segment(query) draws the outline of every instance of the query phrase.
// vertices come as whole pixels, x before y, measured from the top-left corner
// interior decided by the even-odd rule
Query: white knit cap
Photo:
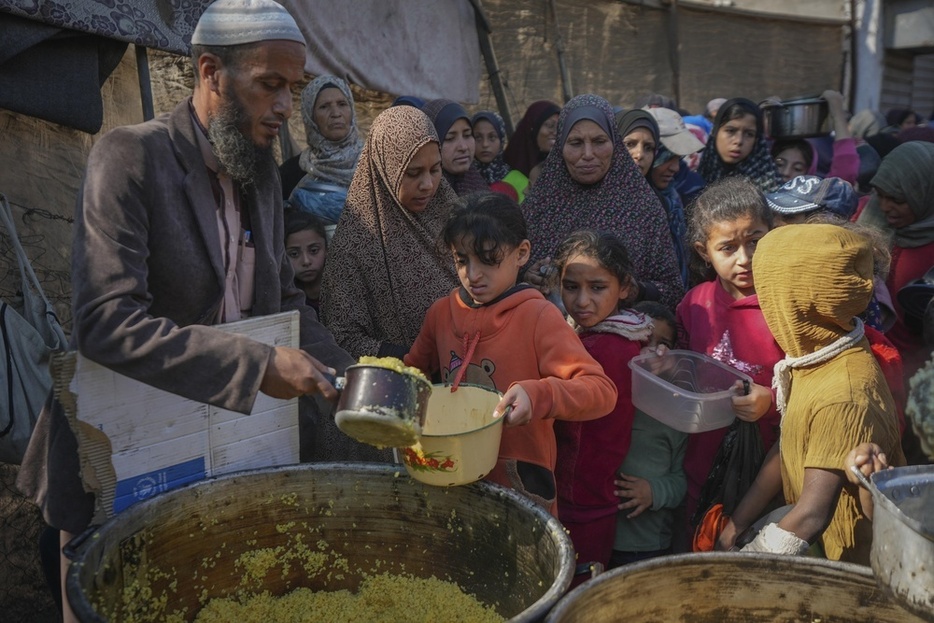
[[[228,46],[275,40],[295,41],[305,45],[305,39],[293,18],[283,6],[273,0],[215,0],[202,14],[194,30],[191,41],[192,45],[221,46]]]

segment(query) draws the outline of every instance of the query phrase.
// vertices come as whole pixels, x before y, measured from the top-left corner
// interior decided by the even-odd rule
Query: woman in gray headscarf
[[[302,115],[306,130],[307,148],[301,153],[299,164],[305,175],[292,192],[288,201],[291,206],[316,215],[328,225],[336,224],[340,216],[363,145],[357,130],[352,92],[346,82],[336,76],[322,75],[310,82],[302,92]]]
[[[930,355],[930,349],[923,347],[920,326],[907,317],[904,305],[912,291],[912,283],[921,278],[934,264],[934,143],[911,141],[897,147],[883,159],[878,171],[871,181],[873,194],[858,218],[859,223],[876,227],[893,236],[891,268],[886,283],[893,297],[897,317],[895,325],[884,334],[899,350],[903,359],[906,379],[915,373]],[[898,294],[908,286],[907,294]]]

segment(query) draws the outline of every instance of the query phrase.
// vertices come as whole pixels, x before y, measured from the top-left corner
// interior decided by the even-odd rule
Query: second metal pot
[[[767,136],[775,140],[796,139],[823,136],[830,133],[830,121],[828,105],[825,99],[818,97],[812,98],[801,98],[779,102],[771,101],[761,102],[760,107],[763,112],[764,130]]]
[[[928,621],[934,622],[934,466],[910,466],[884,470],[873,474],[869,483],[864,482],[873,494],[873,540],[871,554],[871,565],[878,584],[901,606]]]
[[[431,384],[423,378],[378,366],[361,364],[351,366],[346,369],[343,382],[337,384],[340,394],[335,419],[337,426],[346,434],[360,441],[379,447],[406,447],[415,443],[420,435],[432,389]]]

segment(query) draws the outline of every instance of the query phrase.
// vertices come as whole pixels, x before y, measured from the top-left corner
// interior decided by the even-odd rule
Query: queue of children
[[[837,177],[797,176],[780,186],[779,168],[790,152],[773,162],[759,109],[747,99],[720,101],[709,131],[688,152],[708,141],[693,179],[686,231],[672,229],[673,242],[692,258],[688,291],[674,308],[647,299],[625,241],[632,233],[599,231],[583,220],[551,253],[549,274],[525,274],[533,256],[521,200],[534,185],[514,163],[522,140],[525,167],[537,173],[555,141],[545,135],[561,109],[547,101],[536,102],[522,121],[523,135],[508,138],[500,116],[486,110],[469,117],[463,108],[444,99],[433,102],[435,130],[419,143],[441,153],[416,166],[413,152],[391,154],[400,162],[378,161],[403,173],[395,192],[386,193],[406,220],[422,218],[404,195],[406,176],[433,167],[427,183],[414,194],[427,204],[453,171],[444,159],[446,141],[474,139],[473,169],[494,192],[463,192],[459,202],[447,198],[435,216],[437,248],[449,257],[459,285],[428,308],[416,338],[392,351],[444,384],[479,383],[503,394],[497,410],[507,420],[497,464],[487,479],[511,488],[550,509],[568,530],[578,557],[577,583],[587,578],[593,566],[612,567],[691,549],[729,549],[751,540],[747,550],[801,554],[810,549],[830,558],[867,563],[869,510],[844,472],[845,463],[871,470],[906,462],[900,444],[905,392],[899,351],[883,336],[897,312],[885,284],[889,258],[886,238],[876,230],[852,223],[859,198],[851,183]],[[733,388],[734,427],[687,435],[633,407],[630,360],[643,353],[663,358],[674,347],[701,352],[752,377],[750,386]],[[764,451],[757,479],[738,488],[729,507],[711,508],[705,487],[730,430],[739,426],[752,433]],[[323,262],[328,237],[294,214],[287,221],[287,248],[299,284],[313,303],[317,292],[307,244],[317,245]],[[660,116],[682,136],[692,132],[678,113],[667,110],[618,116],[658,128]],[[785,503],[793,510],[757,534],[741,534],[768,511]],[[799,285],[808,296],[790,296],[806,266],[821,266],[821,275]],[[924,197],[914,220],[927,224],[934,200]],[[648,168],[665,137],[653,136]],[[763,240],[774,242],[764,261],[757,250]],[[852,262],[839,261],[839,248],[852,249]],[[630,139],[640,130],[637,123],[620,134]],[[838,367],[849,374],[828,382]],[[892,190],[891,172],[879,184]],[[670,179],[674,193],[684,177]],[[539,291],[561,295],[548,301]],[[652,187],[644,170],[639,182]]]

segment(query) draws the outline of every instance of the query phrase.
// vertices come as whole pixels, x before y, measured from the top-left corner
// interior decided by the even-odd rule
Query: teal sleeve
[[[658,510],[666,508],[676,508],[682,501],[686,493],[686,477],[683,470],[683,462],[686,450],[688,435],[672,430],[667,437],[671,447],[671,463],[670,468],[664,476],[649,479],[653,497],[653,504],[651,510]]]

